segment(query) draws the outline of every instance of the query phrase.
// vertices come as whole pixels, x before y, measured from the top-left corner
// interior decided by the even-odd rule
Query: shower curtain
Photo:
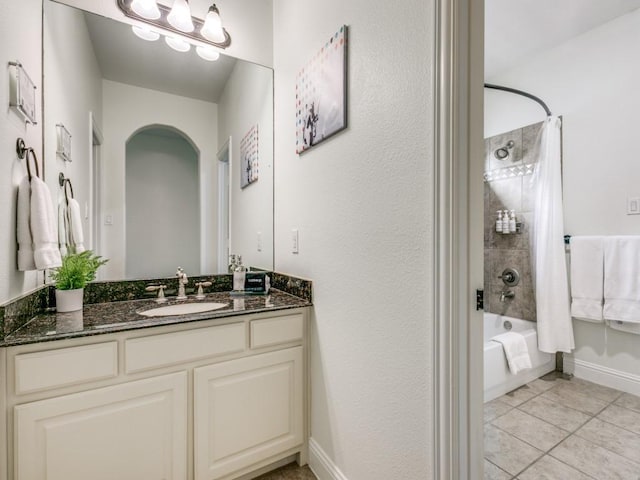
[[[531,231],[531,262],[537,313],[538,345],[540,350],[547,353],[564,352],[568,353],[575,348],[570,308],[569,291],[565,256],[562,195],[561,160],[561,119],[555,116],[549,116],[546,121],[541,134],[540,156],[535,173],[532,177],[534,197],[533,225]]]

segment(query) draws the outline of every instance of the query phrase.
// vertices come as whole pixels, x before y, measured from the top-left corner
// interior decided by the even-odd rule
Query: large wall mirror
[[[168,277],[181,265],[189,275],[226,273],[229,253],[242,255],[245,266],[273,270],[273,71],[269,68],[223,55],[213,63],[200,58],[193,49],[184,53],[172,50],[162,39],[153,43],[136,37],[129,25],[48,0],[44,0],[43,63],[44,122],[43,127],[46,179],[57,203],[66,202],[65,191],[58,183],[59,173],[72,182],[73,194],[80,207],[85,246],[110,260],[102,270],[102,280]],[[247,157],[257,158],[257,180],[246,185]],[[59,150],[59,135],[65,129],[71,136],[69,160]]]

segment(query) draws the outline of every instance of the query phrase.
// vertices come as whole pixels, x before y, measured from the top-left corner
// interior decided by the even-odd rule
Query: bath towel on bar
[[[19,185],[17,209],[18,268],[20,271],[35,270],[43,270],[49,268],[61,266],[61,258],[57,240],[57,232],[50,192],[46,184],[35,175],[30,180],[26,176]]]
[[[82,218],[79,203],[73,198],[68,199],[68,224],[69,228],[68,233],[70,250],[77,254],[85,251],[84,242],[82,223]]]
[[[603,323],[604,253],[604,236],[572,236],[571,241],[571,264],[570,268],[571,274],[571,316],[576,319],[599,323]]]
[[[501,343],[503,347],[510,371],[513,375],[523,370],[532,368],[531,360],[528,351],[525,338],[522,334],[515,332],[506,332],[493,337],[491,340]]]
[[[640,323],[640,236],[614,236],[605,238],[604,243],[604,304],[603,315],[605,320],[627,322]]]

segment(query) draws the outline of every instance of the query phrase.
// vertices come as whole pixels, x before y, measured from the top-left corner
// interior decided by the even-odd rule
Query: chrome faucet
[[[176,274],[178,281],[178,293],[176,299],[179,300],[183,300],[187,299],[185,291],[185,286],[188,282],[188,278],[182,267],[178,267]]]
[[[515,292],[511,290],[503,290],[501,293],[500,302],[502,302],[504,303],[506,299],[511,299],[515,297]]]

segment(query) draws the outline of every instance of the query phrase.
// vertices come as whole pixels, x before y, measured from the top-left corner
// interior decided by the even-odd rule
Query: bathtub
[[[484,312],[484,402],[489,401],[505,394],[545,374],[555,370],[555,356],[551,354],[540,352],[537,347],[537,340],[536,323],[529,321]],[[501,343],[489,340],[494,336],[507,331],[504,326],[505,321],[511,322],[512,326],[511,331],[520,332],[525,338],[533,368],[519,372],[516,376],[510,373]]]

